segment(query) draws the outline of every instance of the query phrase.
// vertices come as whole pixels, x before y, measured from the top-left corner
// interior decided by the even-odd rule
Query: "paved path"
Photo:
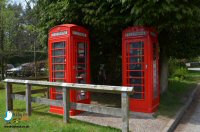
[[[200,71],[200,68],[188,68],[188,70],[195,71]]]
[[[130,116],[129,125],[130,131],[137,132],[161,132],[170,119],[167,117],[157,116],[159,117],[155,118],[151,116],[142,116],[145,114],[131,114]],[[71,118],[73,118],[84,121],[104,126],[108,126],[121,129],[122,122],[122,118],[110,116],[108,115],[99,114],[93,113],[85,112],[81,114],[76,116],[72,116]],[[113,96],[113,94],[107,94],[97,93],[93,93],[92,96],[92,104],[99,105],[101,105],[109,107],[118,107],[118,109],[121,105],[121,96],[120,94]],[[101,98],[104,97],[103,99]]]
[[[130,115],[129,126],[131,132],[161,132],[164,128],[167,123],[168,123],[169,119],[164,117],[153,118],[151,117],[152,118],[137,117],[133,115]],[[71,117],[79,120],[89,122],[95,124],[96,124],[104,126],[108,126],[121,129],[122,125],[122,119],[118,117],[115,117],[107,115],[93,113],[85,112],[81,114],[76,116]]]
[[[191,105],[184,116],[179,124],[176,129],[175,132],[200,132],[200,90],[198,90],[198,92],[196,96]]]

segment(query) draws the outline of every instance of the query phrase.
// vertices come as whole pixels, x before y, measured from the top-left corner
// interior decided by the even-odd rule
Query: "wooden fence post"
[[[63,120],[65,123],[69,123],[69,117],[70,103],[70,98],[69,89],[67,87],[63,87],[62,89],[63,93],[63,109],[64,111]]]
[[[129,97],[127,93],[128,92],[122,92],[121,95],[121,100],[122,114],[122,132],[128,132],[129,130]]]
[[[46,98],[49,99],[50,97],[50,91],[49,93],[50,87],[47,87],[47,90],[46,95],[47,93]]]
[[[13,100],[11,96],[12,92],[12,84],[7,82],[6,85],[6,111],[12,111],[13,109]]]
[[[31,114],[31,85],[30,84],[26,84],[26,112],[29,117]]]

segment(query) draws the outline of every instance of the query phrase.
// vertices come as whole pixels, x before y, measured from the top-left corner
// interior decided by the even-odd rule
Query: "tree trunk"
[[[4,80],[4,65],[5,67],[4,62],[4,32],[2,27],[1,26],[0,33],[0,43],[1,57],[1,79]]]
[[[2,53],[1,62],[1,79],[4,80],[4,68],[5,70],[4,65],[5,67],[4,60],[4,32],[3,27],[1,27],[0,34],[0,46],[1,44],[0,48]]]
[[[167,91],[168,87],[168,82],[169,68],[168,63],[169,59],[166,54],[165,49],[163,49],[160,55],[160,82],[161,94]]]
[[[1,63],[1,79],[4,80],[4,68],[5,70],[4,65],[5,67],[4,62],[4,58],[2,56]]]

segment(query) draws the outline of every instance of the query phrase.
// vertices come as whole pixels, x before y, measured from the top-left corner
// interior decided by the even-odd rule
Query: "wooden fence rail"
[[[73,109],[91,112],[103,114],[106,114],[114,116],[118,116],[122,117],[122,132],[128,132],[129,130],[129,94],[134,92],[133,91],[133,87],[115,86],[100,85],[84,84],[71,83],[53,82],[41,81],[25,80],[9,79],[5,79],[6,85],[6,110],[8,111],[12,111],[13,109],[13,99],[21,100],[25,100],[26,102],[26,112],[29,117],[31,114],[31,102],[34,102],[42,104],[58,106],[63,107],[64,111],[63,117],[63,121],[67,123],[69,122],[69,109]],[[104,106],[88,104],[70,102],[70,97],[69,90],[71,89],[78,90],[82,90],[98,92],[107,93],[117,93],[121,94],[121,108],[106,107]],[[52,87],[61,88],[63,92],[63,100],[55,100],[43,98],[35,97],[31,97],[31,87],[32,85],[43,86],[45,86],[49,88]],[[14,93],[13,92],[12,84],[25,84],[26,86],[26,90],[25,95],[22,95]]]

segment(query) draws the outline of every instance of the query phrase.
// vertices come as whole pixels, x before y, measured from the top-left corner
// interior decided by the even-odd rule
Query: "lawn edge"
[[[194,90],[192,92],[188,98],[187,102],[183,105],[185,106],[182,106],[173,118],[169,120],[169,121],[165,127],[162,131],[163,132],[170,132],[174,131],[176,127],[186,111],[188,109],[192,102],[194,98],[196,93],[197,93],[197,91],[200,87],[200,83],[197,83]]]

